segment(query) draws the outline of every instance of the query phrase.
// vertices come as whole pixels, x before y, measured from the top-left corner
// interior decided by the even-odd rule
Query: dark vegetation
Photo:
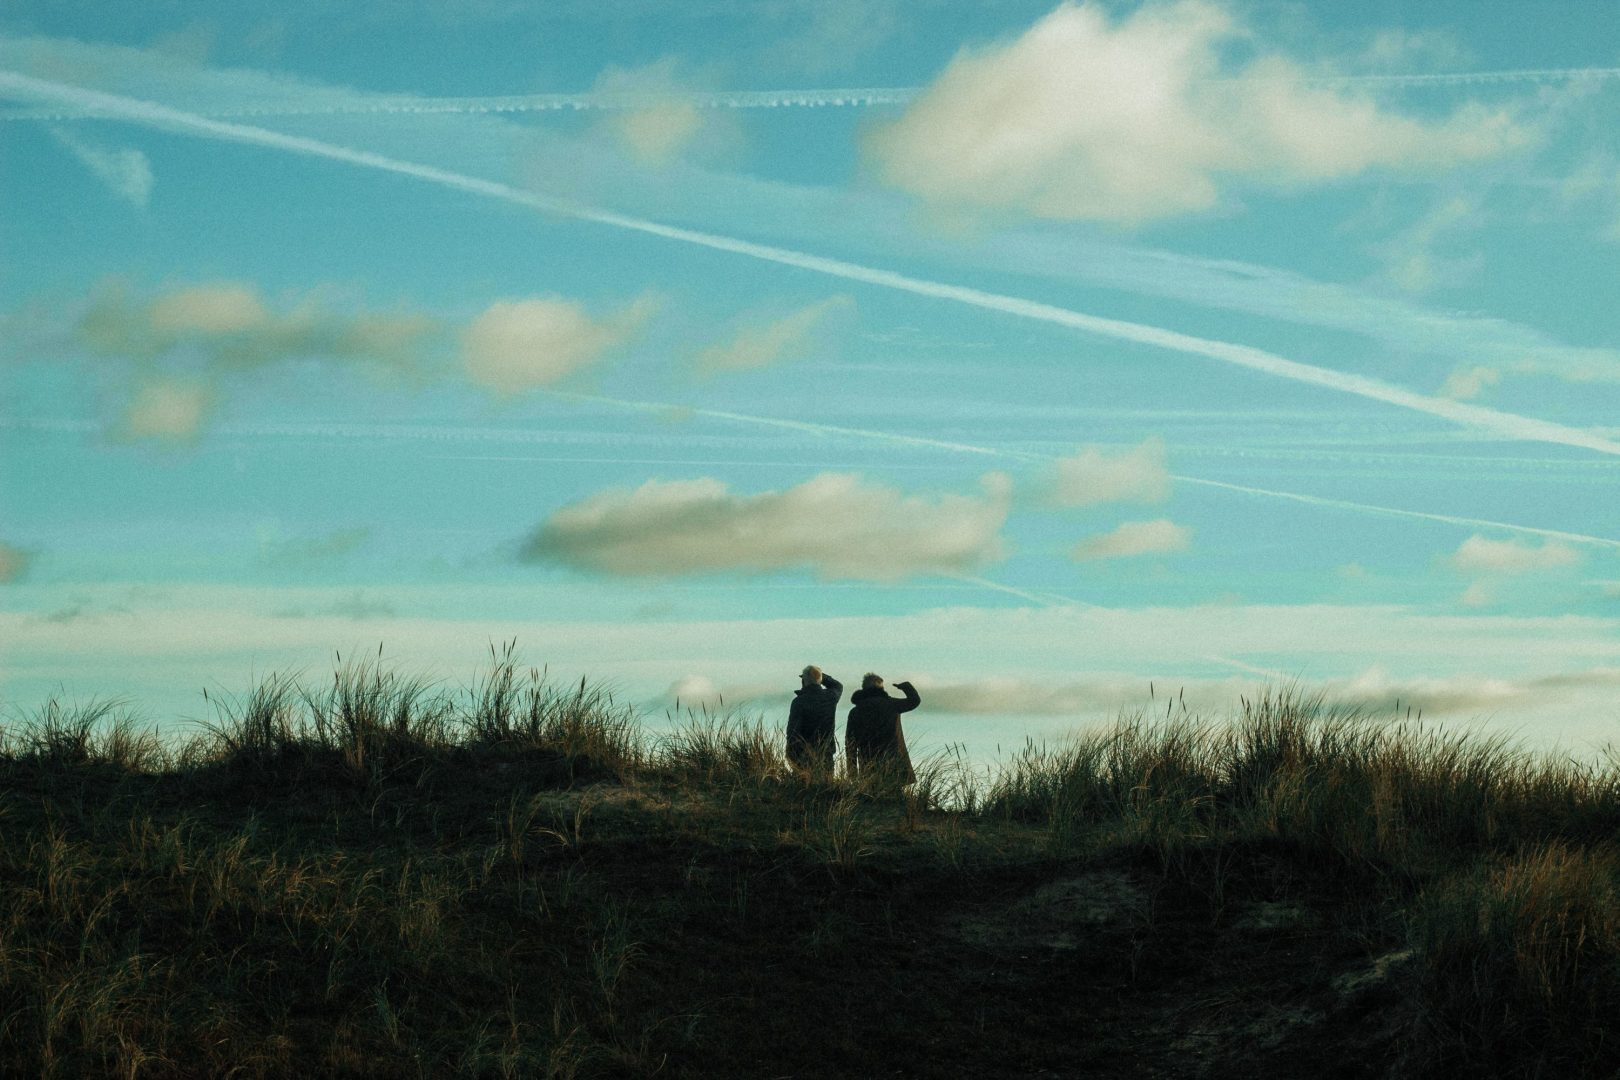
[[[274,676],[243,697],[215,702],[217,722],[186,740],[164,740],[115,705],[43,708],[11,718],[0,741],[0,1076],[1084,1076],[1093,1077],[1613,1075],[1620,1048],[1607,1031],[1620,1003],[1620,768],[1535,757],[1512,746],[1347,715],[1291,693],[1264,697],[1220,724],[1177,713],[1124,721],[1058,748],[1033,747],[987,776],[948,756],[924,764],[909,792],[789,772],[774,724],[691,712],[657,736],[607,693],[519,671],[508,649],[472,687],[451,693],[368,662],[343,666],[320,688]]]

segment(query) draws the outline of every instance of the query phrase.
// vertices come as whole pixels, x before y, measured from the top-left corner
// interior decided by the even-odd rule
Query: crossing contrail
[[[567,391],[545,390],[552,396],[577,402],[607,404],[614,407],[663,415],[687,415],[746,423],[821,436],[849,436],[865,438],[881,435],[883,440],[891,444],[1002,458],[1019,458],[1025,460],[1048,460],[1042,455],[984,447],[972,444],[809,422],[693,407],[680,406],[669,403],[627,400]]]
[[[1049,463],[1058,459],[1053,456],[1039,453],[909,436],[889,431],[813,423],[718,410],[680,407],[667,403],[630,400],[561,391],[546,391],[559,398],[643,412],[668,414],[673,412],[826,436],[861,438],[899,446],[915,446],[1015,461]],[[1179,474],[1170,474],[1172,481],[1330,509],[1475,528],[1486,528],[1620,550],[1619,539],[1475,518],[1401,509],[1293,492],[1249,486]]]
[[[193,115],[224,119],[288,116],[356,115],[484,114],[589,111],[624,111],[683,104],[709,109],[756,109],[866,107],[905,105],[922,92],[916,87],[855,88],[700,92],[674,90],[660,93],[591,92],[586,93],[431,97],[359,96],[349,101],[276,100],[193,109]],[[0,120],[58,120],[104,118],[113,114],[101,109],[78,107],[17,109],[0,112]]]
[[[718,410],[690,408],[673,403],[630,400],[562,391],[544,391],[561,399],[653,414],[683,414],[813,435],[875,441],[897,446],[934,449],[1024,463],[1049,463],[1058,459],[1053,455],[908,436],[890,431],[821,424]],[[1387,517],[1509,532],[1585,545],[1620,550],[1618,539],[1492,520],[1403,509],[1301,493],[1243,485],[1177,473],[1169,476],[1175,482],[1317,507]],[[503,441],[536,442],[535,432],[517,429],[478,431],[414,425],[345,424],[235,425],[223,429],[239,435],[416,439],[434,442]],[[0,427],[63,432],[92,432],[101,426],[91,421],[0,418]],[[613,458],[596,460],[624,463],[629,459]],[[580,460],[573,458],[535,458],[539,460]],[[661,458],[656,463],[674,463]]]
[[[197,115],[158,104],[0,70],[0,90],[97,109],[121,119],[380,170],[578,220],[596,223],[843,279],[947,301],[1110,338],[1204,357],[1278,377],[1391,404],[1514,439],[1556,443],[1620,456],[1620,442],[1581,429],[1471,404],[1422,394],[1371,378],[1298,362],[1253,347],[1199,337],[1141,323],[1103,317],[1012,296],[908,276],[901,273],[721,235],[674,226],[543,195],[445,169],[314,139]]]
[[[409,97],[390,95],[367,95],[347,101],[275,100],[220,106],[202,106],[189,110],[195,115],[219,119],[245,119],[284,116],[482,114],[515,114],[539,112],[620,111],[684,104],[704,109],[861,108],[905,106],[923,94],[925,87],[859,87],[715,91],[617,92],[607,91],[481,96]],[[1325,76],[1300,80],[1307,86],[1412,88],[1620,80],[1620,68],[1582,68],[1500,70],[1426,74],[1377,74]],[[58,108],[17,109],[0,112],[0,120],[57,121],[104,118],[115,114],[90,107]],[[1209,80],[1214,83],[1265,82],[1258,78],[1239,77]]]
[[[1390,508],[1350,501],[1241,485],[1206,479],[1173,474],[1172,478],[1183,483],[1284,500],[1331,509],[1339,509],[1374,515],[1423,520],[1466,527],[1500,529],[1550,539],[1620,550],[1620,540],[1550,529],[1504,523],[1490,520]]]
[[[1100,605],[1067,597],[1021,589],[978,576],[962,574],[948,574],[941,577],[968,585],[1013,596],[1046,608],[1061,607],[1100,609]]]

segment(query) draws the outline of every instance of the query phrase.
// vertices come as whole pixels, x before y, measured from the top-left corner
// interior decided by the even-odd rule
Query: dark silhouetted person
[[[915,779],[899,716],[918,707],[921,698],[910,682],[902,681],[895,684],[905,695],[904,699],[895,698],[886,693],[881,676],[868,672],[863,678],[861,689],[850,695],[852,707],[848,716],[845,741],[849,772],[853,776],[878,772],[900,786],[912,784]]]
[[[795,767],[831,772],[834,764],[836,711],[843,689],[842,684],[815,665],[804,667],[801,676],[801,686],[791,703],[787,727],[787,756]]]

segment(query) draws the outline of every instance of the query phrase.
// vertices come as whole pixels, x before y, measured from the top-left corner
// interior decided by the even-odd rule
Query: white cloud
[[[1145,5],[1115,24],[1100,4],[1062,4],[1014,41],[960,53],[901,118],[872,132],[865,148],[885,182],[940,203],[1017,210],[1048,218],[1134,222],[1211,208],[1232,179],[1293,186],[1323,182],[1377,168],[1431,170],[1498,155],[1525,143],[1527,135],[1506,113],[1468,105],[1443,121],[1431,122],[1386,111],[1368,98],[1310,83],[1305,69],[1285,56],[1262,54],[1240,70],[1222,70],[1221,51],[1248,34],[1225,8],[1204,0]]]
[[[673,704],[678,704],[681,708],[692,707],[707,707],[712,708],[723,704],[723,694],[715,682],[709,677],[700,675],[688,675],[677,680],[670,685],[663,696]]]
[[[1569,173],[1557,186],[1556,193],[1565,209],[1584,208],[1597,214],[1596,237],[1611,242],[1620,242],[1620,163],[1610,152],[1593,153]]]
[[[853,311],[855,305],[852,297],[840,294],[772,320],[753,320],[742,325],[730,340],[703,350],[696,358],[696,367],[703,372],[754,370],[799,358],[814,348],[818,331],[837,315]]]
[[[1401,74],[1409,73],[1416,68],[1440,68],[1462,69],[1476,61],[1468,49],[1447,32],[1436,30],[1412,30],[1396,27],[1378,31],[1359,58],[1358,68]]]
[[[1517,540],[1492,540],[1477,534],[1466,539],[1448,561],[1453,568],[1461,572],[1512,576],[1577,565],[1581,560],[1581,554],[1574,548],[1561,542],[1548,540],[1539,547]]]
[[[229,368],[251,368],[293,359],[328,359],[366,362],[399,369],[414,363],[421,341],[435,330],[435,322],[414,312],[341,312],[331,309],[321,289],[288,297],[281,312],[271,308],[254,285],[236,282],[213,282],[177,288],[142,300],[132,298],[124,285],[110,281],[95,297],[78,326],[79,337],[92,349],[110,356],[152,358],[180,351],[196,353],[213,365]]]
[[[1404,714],[1406,708],[1426,714],[1470,714],[1507,709],[1522,709],[1532,704],[1555,705],[1593,696],[1608,696],[1620,688],[1620,668],[1602,667],[1514,679],[1474,673],[1442,677],[1394,677],[1377,664],[1351,679],[1334,681],[1322,688],[1331,699],[1359,706],[1375,713],[1394,709],[1398,701]]]
[[[849,474],[825,473],[793,488],[754,495],[733,494],[720,480],[650,481],[635,490],[611,489],[559,510],[537,530],[524,549],[524,559],[551,561],[608,574],[662,576],[730,571],[757,572],[805,568],[826,579],[896,580],[919,574],[954,574],[974,569],[1001,556],[999,532],[1008,512],[1010,483],[1003,474],[986,474],[983,495],[910,496]]]
[[[212,137],[276,147],[287,151],[415,177],[438,184],[556,213],[737,255],[973,306],[1197,355],[1384,402],[1527,439],[1537,439],[1617,454],[1620,447],[1611,441],[1570,426],[1416,393],[1372,378],[1297,362],[1256,348],[1187,335],[1166,328],[1101,317],[1025,299],[911,277],[891,271],[656,222],[558,199],[440,168],[247,125],[226,124],[151,103],[0,71],[0,82],[52,100],[94,105],[116,115],[148,123],[204,132]]]
[[[270,325],[271,317],[256,289],[238,283],[217,283],[178,289],[155,298],[147,312],[150,330],[161,337],[182,337],[188,335],[225,335],[251,332]]]
[[[1013,676],[994,676],[966,682],[939,682],[923,678],[915,680],[928,711],[973,715],[1007,715],[1086,716],[1113,712],[1132,703],[1146,704],[1149,699],[1149,678],[1122,675],[1087,679],[1035,679]]]
[[[711,152],[736,141],[738,129],[728,110],[703,108],[685,92],[691,88],[678,72],[674,58],[666,58],[640,68],[607,68],[595,79],[594,92],[609,100],[624,100],[630,107],[607,110],[597,124],[638,163],[652,167],[666,166],[697,148]]]
[[[1110,454],[1096,447],[1086,447],[1074,456],[1057,460],[1051,494],[1052,501],[1061,506],[1076,507],[1115,502],[1160,503],[1169,498],[1171,478],[1167,468],[1165,443],[1162,438],[1152,437],[1133,449],[1120,454]]]
[[[33,559],[33,553],[0,541],[0,583],[9,583],[22,579]]]
[[[31,37],[0,40],[0,66],[46,78],[61,78],[217,115],[246,114],[268,106],[299,113],[393,114],[388,130],[412,148],[412,157],[445,169],[464,169],[468,160],[522,156],[543,144],[548,167],[539,172],[553,188],[560,173],[579,177],[575,197],[611,192],[616,205],[674,207],[694,228],[731,229],[846,247],[880,239],[905,208],[889,194],[761,181],[758,177],[685,165],[639,188],[618,186],[625,173],[620,155],[595,153],[589,144],[491,110],[462,117],[452,129],[432,110],[444,101],[402,94],[372,94],[244,68],[180,70],[148,51],[56,38]],[[1522,323],[1472,313],[1443,310],[1356,284],[1333,284],[1258,264],[1195,257],[1109,240],[1084,231],[1054,229],[1038,223],[981,237],[974,245],[932,243],[930,255],[967,269],[1008,271],[1052,282],[1078,281],[1367,335],[1402,353],[1419,353],[1576,380],[1620,380],[1620,351],[1572,345]],[[1579,201],[1598,195],[1615,239],[1620,239],[1620,167],[1612,155],[1598,154],[1574,171],[1567,195]],[[99,115],[105,110],[63,98],[36,99],[41,114]],[[908,231],[902,253],[913,254],[920,237]]]
[[[148,204],[154,180],[150,162],[144,152],[131,148],[110,149],[98,146],[61,127],[51,126],[49,130],[56,141],[90,170],[113,194],[136,207],[143,208]]]
[[[124,412],[117,434],[123,438],[186,442],[196,439],[213,407],[214,396],[209,386],[190,380],[162,378],[147,381],[140,385]]]
[[[651,295],[644,295],[607,318],[593,318],[580,303],[555,296],[495,301],[470,323],[462,334],[462,359],[469,376],[479,384],[510,395],[551,384],[595,362],[611,350],[629,342],[640,330],[659,304]]]
[[[1443,249],[1459,235],[1478,230],[1486,220],[1476,200],[1468,195],[1454,195],[1444,199],[1404,230],[1373,248],[1373,252],[1384,262],[1386,277],[1404,291],[1418,293],[1465,284],[1476,277],[1485,264],[1479,252],[1457,255],[1447,255]]]
[[[672,101],[646,108],[611,114],[607,121],[624,145],[644,164],[659,165],[674,159],[680,151],[701,130],[703,119],[698,107],[693,103]]]
[[[1441,389],[1441,395],[1460,400],[1470,400],[1477,397],[1487,388],[1496,385],[1502,376],[1496,368],[1476,365],[1470,367],[1460,368],[1449,375]]]
[[[163,366],[212,369],[213,386],[192,376],[161,375],[147,378],[135,391],[113,433],[119,438],[188,441],[197,437],[214,408],[219,373],[302,359],[360,362],[387,370],[406,369],[417,363],[422,342],[437,329],[434,321],[416,313],[342,312],[331,309],[325,289],[289,296],[277,311],[253,285],[239,282],[212,282],[178,287],[141,298],[119,280],[104,283],[87,305],[73,330],[80,342],[96,353],[115,358],[162,362]]]
[[[1191,530],[1168,519],[1157,519],[1148,521],[1126,522],[1107,533],[1091,537],[1083,541],[1072,550],[1072,558],[1078,561],[1086,561],[1154,554],[1166,554],[1184,551],[1190,547]]]

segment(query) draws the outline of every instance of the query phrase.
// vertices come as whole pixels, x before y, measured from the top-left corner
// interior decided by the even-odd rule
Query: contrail
[[[1620,67],[1582,67],[1578,68],[1516,69],[1424,74],[1368,74],[1321,77],[1303,80],[1311,85],[1384,85],[1408,87],[1473,85],[1522,82],[1545,83],[1588,80],[1605,81],[1620,78]]]
[[[1248,346],[1203,338],[1153,326],[1097,316],[1002,294],[918,278],[840,260],[669,225],[524,191],[509,185],[310,138],[200,116],[152,103],[0,70],[0,89],[98,109],[125,119],[382,170],[584,221],[607,225],[843,279],[888,288],[1191,355],[1197,355],[1287,379],[1367,398],[1522,440],[1543,441],[1620,455],[1620,442],[1568,426],[1414,392],[1374,379],[1298,362]]]
[[[557,391],[546,391],[560,398],[646,412],[680,413],[829,436],[853,437],[903,446],[917,446],[1024,462],[1051,462],[1058,459],[1046,454],[908,436],[886,431],[780,419],[718,410],[688,409],[668,404]],[[1620,549],[1620,540],[1597,536],[1489,520],[1408,510],[1244,485],[1179,474],[1169,474],[1177,482],[1333,509],[1477,528],[1488,528],[1581,544]]]
[[[705,109],[861,108],[903,106],[915,100],[927,88],[912,86],[784,89],[729,91],[670,91],[659,93],[596,92],[479,96],[411,97],[377,96],[342,102],[277,101],[195,108],[192,114],[212,118],[235,119],[287,116],[460,114],[465,115],[581,111],[622,111],[683,104]],[[1325,76],[1301,80],[1305,85],[1332,87],[1358,86],[1408,88],[1447,87],[1534,82],[1605,81],[1620,78],[1620,68],[1580,68],[1503,70],[1425,74],[1376,74]],[[30,108],[0,112],[0,120],[53,121],[102,118],[113,114],[106,110],[82,107],[71,109]],[[1220,84],[1262,82],[1267,80],[1240,76],[1207,81]]]
[[[1200,658],[1250,674],[1262,677],[1283,686],[1298,684],[1301,678],[1299,673],[1290,673],[1253,665],[1237,659],[1213,654],[1205,654]]]
[[[1501,529],[1574,543],[1620,549],[1620,540],[1536,527],[1516,525],[1482,519],[1394,509],[1344,500],[1259,488],[1188,476],[1172,475],[1173,480],[1195,485],[1297,502],[1326,508],[1347,510],[1376,515],[1425,520],[1468,527]]]
[[[894,445],[930,448],[1013,461],[1047,463],[1058,459],[1050,455],[907,436],[888,431],[811,423],[725,411],[688,408],[675,404],[621,399],[561,391],[544,391],[558,398],[648,413],[693,415],[826,437],[840,437],[878,441]],[[1381,516],[1511,532],[1586,545],[1620,549],[1620,540],[1498,521],[1393,508],[1300,493],[1242,485],[1181,474],[1169,474],[1177,482],[1314,506]],[[439,442],[502,441],[536,442],[535,433],[517,429],[468,432],[464,429],[426,428],[414,425],[228,425],[223,429],[235,434],[304,436],[410,438]],[[69,432],[97,431],[101,425],[88,421],[0,418],[0,427]],[[601,459],[620,463],[626,459]]]
[[[545,390],[549,395],[571,401],[604,404],[619,408],[670,416],[686,415],[740,422],[789,430],[825,437],[851,436],[868,439],[876,434],[892,444],[1003,458],[1013,457],[1028,460],[1048,460],[1041,455],[1003,450],[956,442],[809,422],[742,414],[719,410],[674,405],[667,403],[619,399],[567,391]]]
[[[915,87],[857,88],[705,92],[673,91],[655,94],[602,92],[490,96],[422,97],[401,98],[378,96],[343,102],[273,101],[244,105],[204,107],[193,110],[193,115],[229,119],[284,116],[467,114],[633,110],[680,104],[710,109],[757,109],[891,106],[907,104],[922,91]],[[81,107],[66,110],[39,108],[12,110],[0,114],[0,120],[55,120],[104,118],[114,114],[105,110]]]
[[[1013,596],[1046,608],[1059,607],[1098,608],[1098,605],[1065,597],[1054,597],[1048,594],[1034,592],[1007,585],[977,576],[962,574],[946,574],[944,578],[972,586]]]

